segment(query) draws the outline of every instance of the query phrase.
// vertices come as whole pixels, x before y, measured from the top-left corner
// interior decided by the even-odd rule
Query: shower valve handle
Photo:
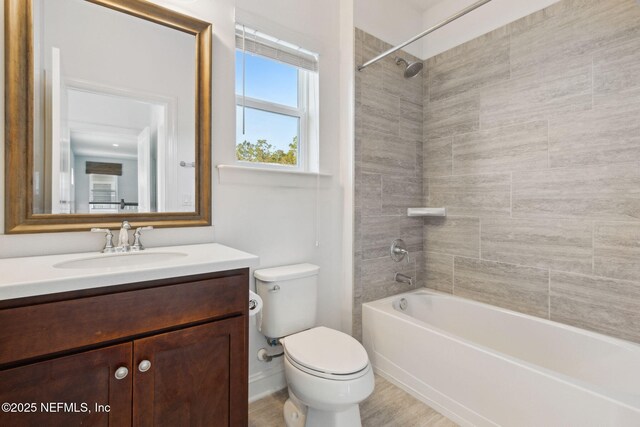
[[[401,239],[395,239],[390,248],[390,255],[394,262],[401,262],[404,258],[408,264],[410,261],[409,253],[407,249],[406,243]]]

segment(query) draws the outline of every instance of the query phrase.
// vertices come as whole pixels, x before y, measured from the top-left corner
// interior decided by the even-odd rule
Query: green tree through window
[[[255,144],[246,140],[236,145],[236,151],[237,159],[243,161],[262,163],[273,163],[285,165],[297,165],[298,137],[294,136],[292,141],[289,145],[289,149],[286,153],[283,149],[277,149],[272,145],[268,143],[266,139],[258,139]]]

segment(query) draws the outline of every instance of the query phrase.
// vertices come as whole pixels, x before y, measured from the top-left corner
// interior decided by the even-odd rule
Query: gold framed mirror
[[[211,24],[142,0],[5,0],[5,234],[88,230],[93,227],[117,227],[125,219],[138,226],[171,227],[211,225]]]

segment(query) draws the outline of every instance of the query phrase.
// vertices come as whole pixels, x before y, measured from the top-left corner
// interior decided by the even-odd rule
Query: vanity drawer
[[[139,336],[162,330],[175,329],[192,323],[248,313],[248,270],[242,270],[236,275],[200,279],[196,281],[112,293],[0,310],[0,366],[27,359]]]

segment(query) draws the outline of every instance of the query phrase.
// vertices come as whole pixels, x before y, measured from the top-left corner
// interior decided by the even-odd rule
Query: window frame
[[[309,160],[310,140],[308,125],[309,121],[309,75],[310,71],[287,64],[285,64],[297,69],[297,92],[298,97],[297,102],[297,108],[282,104],[245,96],[236,93],[236,107],[245,107],[281,115],[298,118],[298,142],[297,165],[288,165],[276,163],[253,162],[238,159],[236,152],[238,144],[238,134],[234,146],[234,163],[240,166],[267,169],[289,171],[308,172],[310,168]],[[241,49],[236,48],[235,52],[239,52],[243,54],[257,56],[266,60],[279,62],[272,58],[254,53],[247,52],[243,53]]]

